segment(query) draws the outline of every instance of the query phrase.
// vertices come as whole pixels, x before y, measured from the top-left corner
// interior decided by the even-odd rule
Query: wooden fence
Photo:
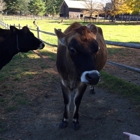
[[[127,47],[130,48],[140,49],[140,44],[132,43],[117,42],[110,41],[106,41],[106,44],[121,46]],[[140,69],[138,68],[133,67],[118,63],[110,61],[107,61],[108,64],[111,65],[117,66],[123,68],[130,69],[128,70],[134,71],[140,73]],[[40,28],[38,27],[35,29],[33,29],[29,28],[29,29],[37,32],[37,36],[40,40],[41,39],[40,37],[40,33],[49,34],[47,35],[57,36],[53,33],[52,33],[40,30]],[[5,29],[9,29],[10,25],[7,24],[2,21],[0,21],[0,25],[4,27]],[[57,47],[57,46],[56,44],[52,44],[43,40],[42,40],[44,43],[50,46]],[[13,25],[19,28],[19,30],[22,26],[19,24],[17,25]]]

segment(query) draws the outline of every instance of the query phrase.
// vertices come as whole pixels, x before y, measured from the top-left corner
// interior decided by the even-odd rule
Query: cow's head
[[[37,38],[36,38],[32,32],[30,32],[29,28],[26,26],[25,25],[22,29],[18,29],[13,26],[10,26],[10,29],[12,36],[11,40],[15,40],[16,41],[16,45],[20,52],[26,52],[30,50],[33,50],[45,48],[43,47],[45,46],[43,42]]]
[[[93,85],[93,84],[97,84],[100,78],[100,74],[99,73],[96,69],[96,54],[98,51],[98,44],[96,40],[96,32],[95,34],[89,30],[86,26],[81,26],[78,28],[74,29],[67,34],[63,33],[60,31],[55,29],[55,32],[58,38],[59,47],[65,47],[67,48],[66,55],[69,60],[70,57],[70,62],[71,60],[73,64],[78,77],[80,77],[81,81],[82,82]]]

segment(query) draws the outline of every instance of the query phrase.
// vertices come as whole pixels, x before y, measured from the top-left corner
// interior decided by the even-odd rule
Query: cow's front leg
[[[72,126],[74,130],[75,130],[79,129],[80,125],[79,127],[79,112],[78,114],[80,104],[84,93],[86,89],[87,85],[83,83],[81,83],[81,84],[76,90],[76,92],[74,98],[74,109],[73,122],[73,126]]]
[[[59,126],[59,127],[63,129],[64,128],[68,126],[68,122],[69,112],[71,100],[71,95],[69,89],[66,87],[61,83],[61,87],[63,95],[64,101],[64,111],[63,118]]]

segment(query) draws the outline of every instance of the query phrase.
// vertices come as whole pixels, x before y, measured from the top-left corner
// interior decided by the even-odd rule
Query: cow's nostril
[[[98,73],[94,73],[96,72],[92,73],[87,73],[85,76],[89,84],[94,84],[94,85],[98,83],[100,78],[100,74]]]
[[[86,75],[86,79],[90,81],[91,80],[95,77],[93,77],[93,74],[92,74],[87,73]]]

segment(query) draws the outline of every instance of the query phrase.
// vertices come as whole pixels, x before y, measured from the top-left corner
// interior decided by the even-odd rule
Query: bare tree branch
[[[98,13],[104,10],[104,4],[100,2],[96,2],[91,0],[85,0],[85,7],[87,8],[90,18],[94,12],[98,12]]]
[[[1,12],[6,9],[6,3],[2,0],[0,0],[0,12]]]

